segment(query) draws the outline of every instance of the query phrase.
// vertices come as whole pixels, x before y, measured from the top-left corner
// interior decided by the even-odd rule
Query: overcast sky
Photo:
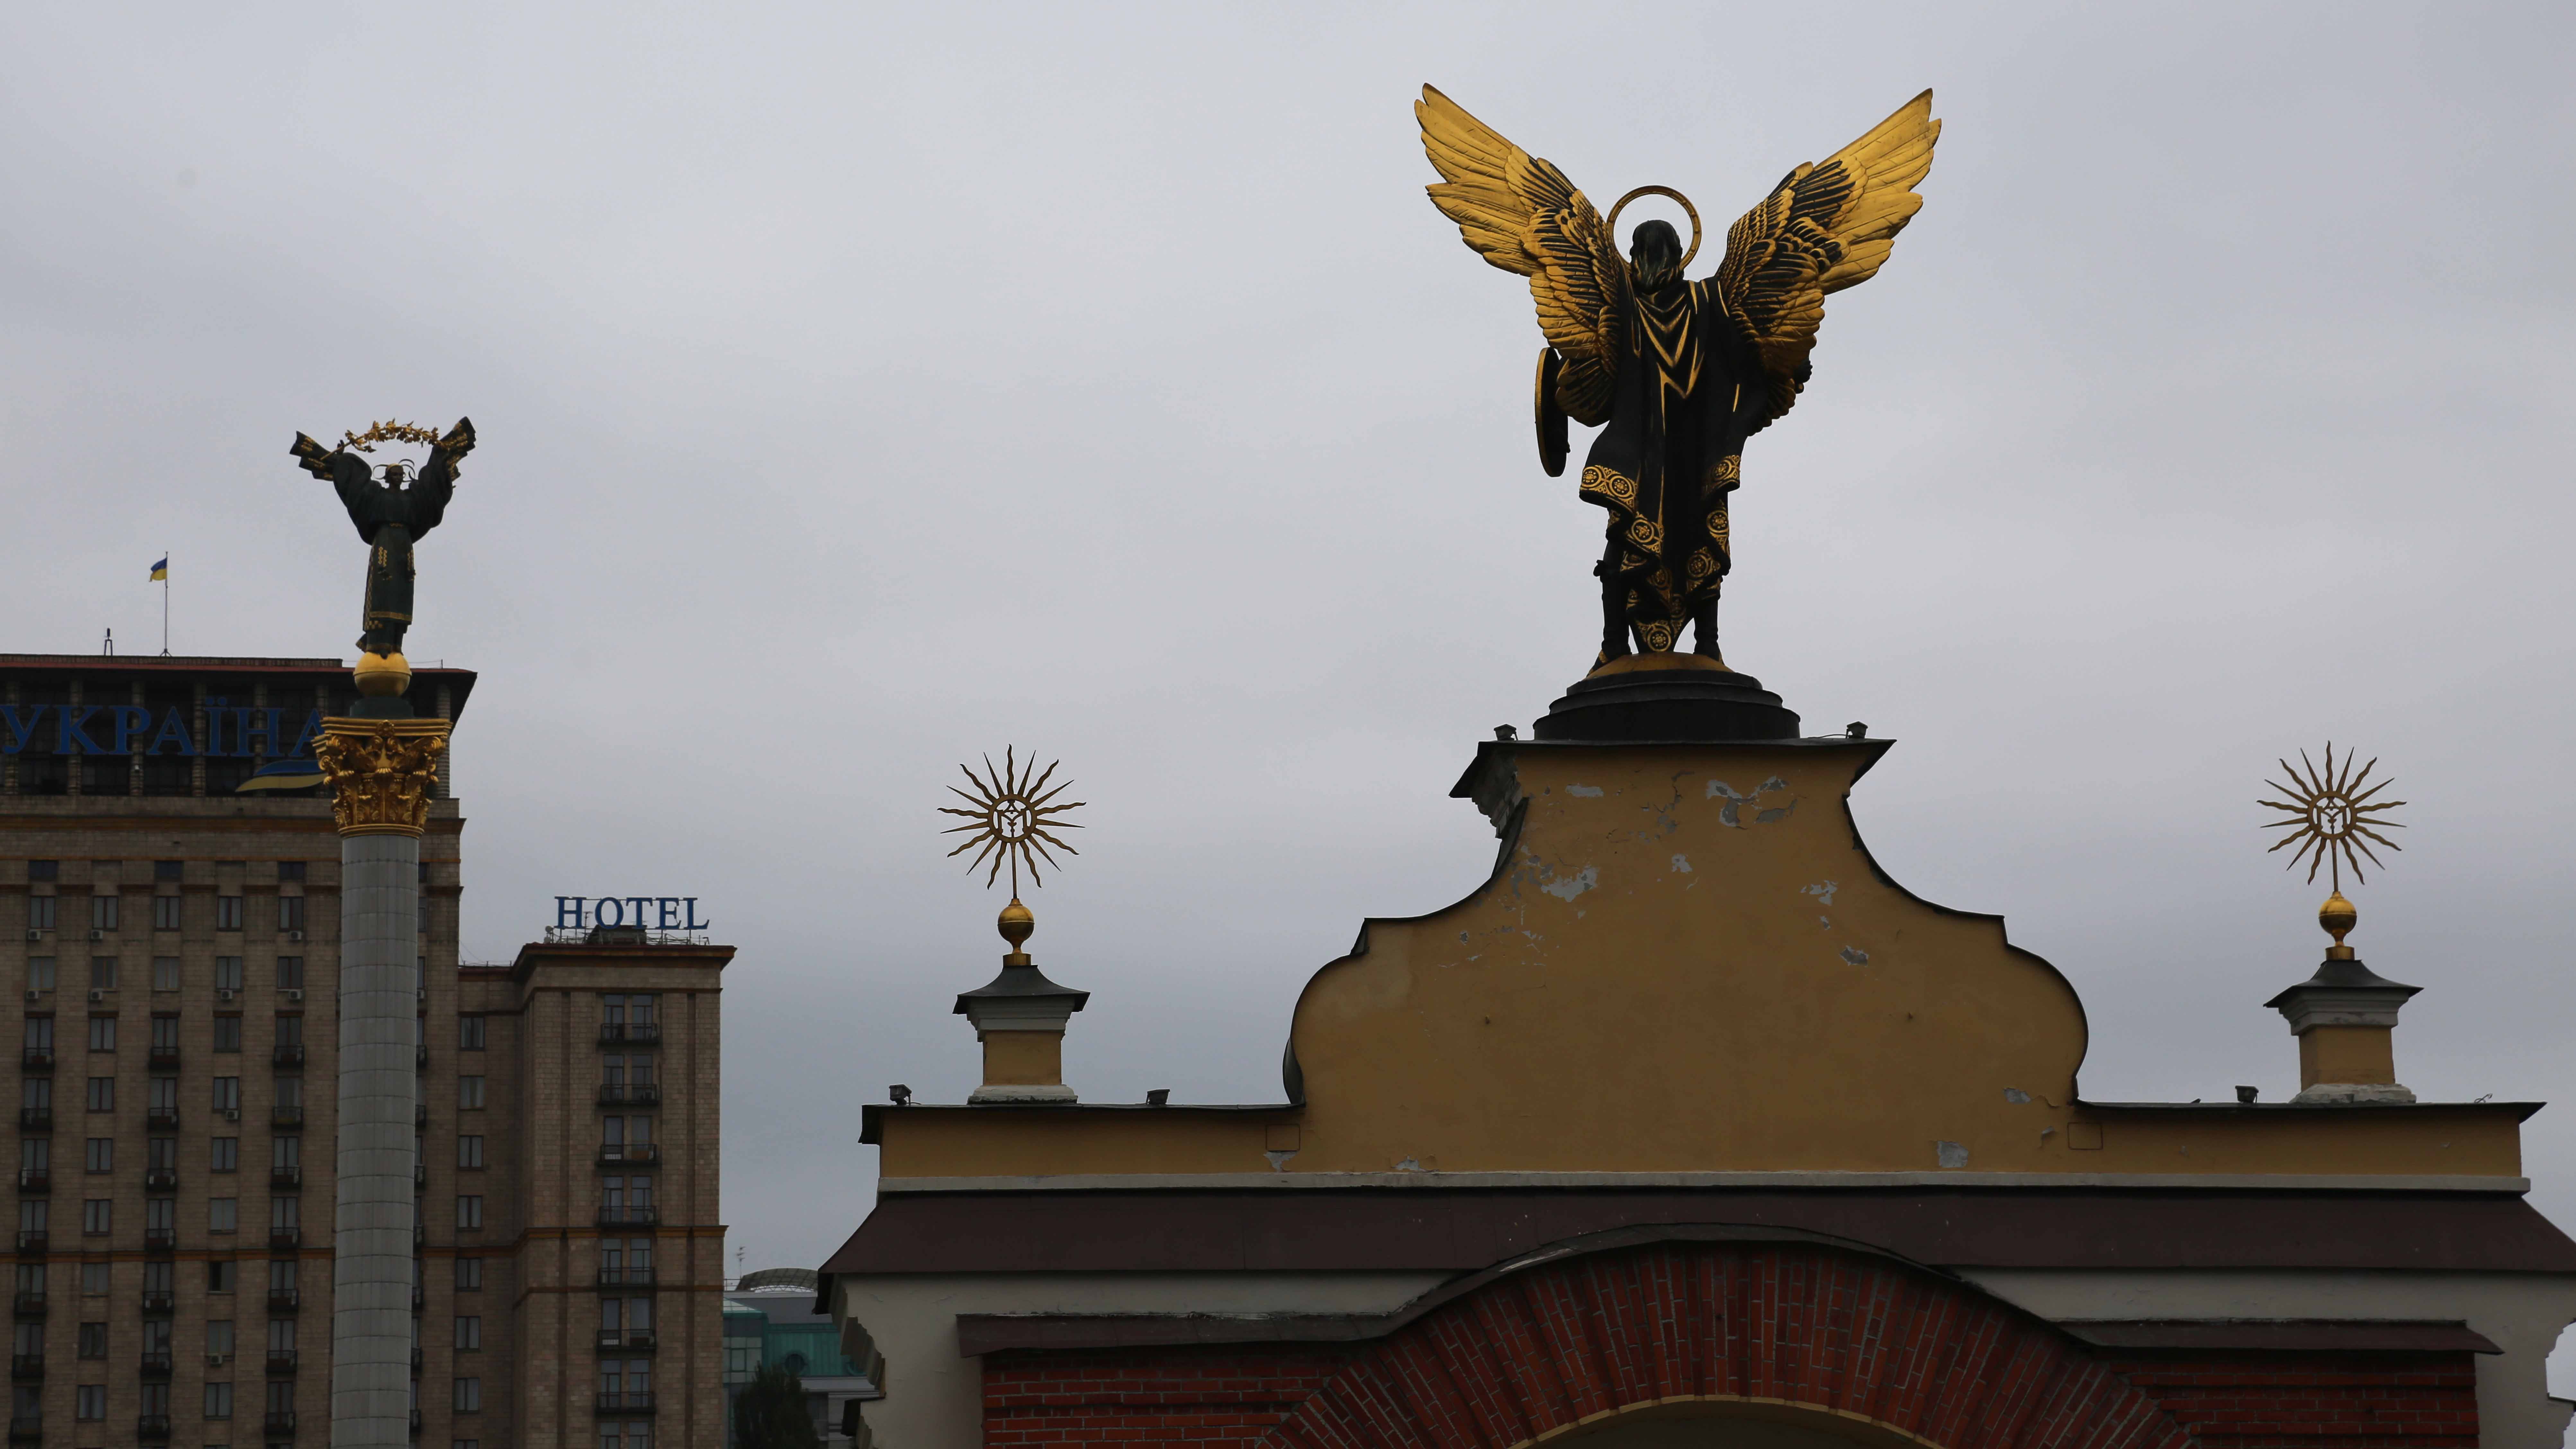
[[[1537,337],[1524,284],[1479,262],[1431,207],[1410,101],[1428,80],[1603,200],[1647,182],[1683,188],[1718,231],[1793,164],[1827,155],[1927,85],[1946,124],[1923,210],[1876,281],[1833,298],[1806,400],[1747,450],[1726,651],[1824,732],[1856,719],[1900,742],[1853,801],[1877,858],[1922,896],[2007,917],[2085,996],[2088,1098],[2188,1100],[2296,1090],[2295,1044],[2262,1001],[2316,964],[2315,888],[2264,856],[2254,799],[2278,755],[2349,741],[2399,778],[2407,851],[2358,890],[2363,958],[2422,991],[2396,1038],[2400,1076],[2427,1099],[2571,1099],[2569,580],[2571,12],[2523,7],[1078,7],[76,4],[0,12],[0,649],[157,648],[152,559],[171,552],[176,652],[350,655],[362,562],[336,505],[285,448],[387,416],[481,431],[446,524],[423,544],[412,658],[482,671],[455,749],[466,831],[466,958],[507,960],[565,894],[694,894],[739,955],[727,975],[724,1204],[746,1267],[816,1264],[865,1215],[874,1176],[857,1111],[895,1081],[955,1101],[977,1082],[978,1049],[950,999],[995,971],[998,894],[942,856],[954,762],[1013,745],[1064,761],[1088,805],[1079,859],[1031,897],[1044,969],[1095,994],[1066,1044],[1069,1078],[1087,1098],[1273,1101],[1289,1003],[1367,917],[1436,909],[1482,880],[1493,838],[1448,785],[1495,723],[1526,724],[1591,661],[1598,515],[1535,463],[1526,407]],[[2576,1099],[2526,1128],[2538,1204],[2576,1219]]]

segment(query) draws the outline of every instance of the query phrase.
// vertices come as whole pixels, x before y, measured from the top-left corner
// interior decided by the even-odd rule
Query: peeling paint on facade
[[[1603,787],[1577,784],[1571,784],[1567,786],[1567,794],[1580,798],[1601,798],[1605,794]]]
[[[1676,854],[1671,857],[1671,869],[1676,873],[1692,873],[1692,867],[1686,855]]]
[[[1946,1170],[1964,1169],[1968,1166],[1969,1152],[1962,1144],[1948,1141],[1935,1141],[1936,1159],[1939,1167]]]
[[[1571,876],[1544,884],[1539,889],[1570,903],[1581,895],[1597,887],[1599,882],[1597,869],[1588,865],[1581,871]]]
[[[2003,1094],[2007,1103],[2018,1105],[2027,1104],[2031,1099],[2029,1094],[2021,1089],[2007,1087]]]
[[[1801,887],[1801,893],[1815,896],[1820,904],[1827,907],[1832,907],[1834,894],[1839,888],[1837,883],[1831,879]]]
[[[1867,953],[1852,947],[1846,947],[1840,953],[1842,958],[1848,963],[1856,966],[1868,964],[1869,958]]]

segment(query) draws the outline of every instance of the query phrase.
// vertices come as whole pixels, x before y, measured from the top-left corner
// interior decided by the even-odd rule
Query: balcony
[[[173,1355],[166,1352],[156,1353],[148,1352],[142,1355],[140,1362],[140,1375],[146,1381],[167,1381],[173,1374]]]
[[[263,1431],[270,1436],[292,1436],[296,1429],[296,1413],[292,1410],[266,1412],[264,1416]]]
[[[18,1317],[43,1317],[47,1311],[47,1294],[43,1291],[19,1291],[14,1296],[14,1312]]]
[[[40,1353],[26,1354],[12,1354],[12,1379],[18,1381],[42,1380],[44,1374],[44,1355]]]
[[[625,1207],[603,1206],[598,1209],[597,1222],[601,1226],[653,1225],[658,1223],[658,1214],[656,1208],[649,1206],[631,1206]]]
[[[141,1296],[141,1312],[148,1316],[171,1316],[175,1311],[175,1295],[171,1290],[147,1290]]]
[[[53,1115],[50,1107],[22,1107],[18,1113],[20,1129],[27,1131],[51,1132],[53,1124]]]
[[[272,1107],[271,1119],[272,1125],[282,1127],[303,1125],[305,1118],[304,1108],[300,1105],[278,1104]]]
[[[601,1148],[598,1161],[603,1166],[615,1166],[659,1162],[658,1143],[630,1143],[625,1145],[607,1144]]]
[[[145,1252],[153,1254],[169,1254],[175,1252],[177,1235],[174,1228],[147,1228],[144,1237]]]
[[[604,1392],[597,1395],[595,1412],[599,1414],[651,1414],[654,1410],[654,1395],[649,1391]]]
[[[146,1441],[167,1441],[171,1436],[171,1417],[165,1414],[138,1415],[136,1432],[138,1439]]]
[[[49,1232],[44,1229],[22,1229],[17,1234],[17,1248],[20,1254],[41,1254],[47,1251],[49,1243]]]
[[[655,1268],[646,1266],[621,1268],[613,1267],[602,1267],[598,1273],[598,1287],[609,1288],[638,1286],[649,1287],[656,1285]]]
[[[301,1069],[306,1063],[305,1048],[302,1044],[281,1044],[274,1045],[272,1052],[272,1065],[281,1069]]]
[[[599,1040],[604,1044],[642,1043],[646,1044],[657,1043],[662,1039],[658,1022],[630,1022],[626,1023],[601,1023]]]
[[[269,1243],[272,1248],[293,1248],[301,1246],[302,1240],[300,1228],[272,1226],[269,1232]]]
[[[29,1072],[50,1073],[54,1068],[54,1053],[50,1048],[28,1047],[22,1050],[22,1069]]]
[[[177,1188],[177,1176],[175,1169],[165,1168],[148,1169],[145,1174],[144,1183],[147,1192],[175,1192]]]
[[[266,1372],[272,1376],[293,1376],[297,1370],[298,1352],[293,1349],[272,1349],[266,1352]]]
[[[155,1130],[176,1130],[180,1124],[179,1113],[175,1106],[156,1106],[148,1109],[146,1114],[147,1128]]]
[[[301,1174],[299,1166],[283,1166],[273,1165],[270,1174],[271,1187],[296,1188],[301,1186]]]
[[[181,1064],[181,1052],[177,1044],[155,1044],[149,1048],[147,1054],[147,1066],[156,1069],[177,1069]]]
[[[50,1194],[50,1174],[48,1168],[21,1169],[18,1178],[18,1184],[22,1193],[37,1195]]]
[[[267,1305],[270,1313],[296,1313],[300,1306],[300,1291],[294,1288],[271,1288],[267,1294]]]
[[[603,1351],[652,1350],[655,1346],[655,1335],[650,1331],[623,1331],[612,1329],[602,1329],[597,1332],[596,1347]]]
[[[652,1082],[632,1085],[604,1084],[598,1090],[598,1103],[605,1106],[657,1105],[661,1099],[660,1087]]]
[[[43,1435],[43,1421],[41,1415],[12,1415],[9,1435],[11,1442],[41,1442]]]

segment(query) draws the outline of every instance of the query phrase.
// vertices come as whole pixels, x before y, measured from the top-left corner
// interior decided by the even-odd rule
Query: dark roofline
[[[955,1112],[985,1115],[1000,1112],[1026,1111],[1049,1114],[1069,1114],[1108,1112],[1139,1112],[1178,1115],[1293,1113],[1303,1110],[1291,1103],[1261,1104],[1184,1104],[1061,1102],[939,1103],[908,1102],[902,1103],[863,1103],[861,1145],[881,1145],[881,1127],[885,1112]]]
[[[541,959],[552,958],[591,959],[594,963],[639,962],[654,964],[708,964],[720,971],[734,956],[737,948],[727,945],[661,945],[641,943],[589,945],[533,942],[524,944],[508,970],[513,979],[524,979]]]
[[[2525,1121],[2547,1104],[2535,1102],[2419,1102],[2410,1104],[2259,1102],[2119,1103],[2078,1100],[2072,1105],[2077,1111],[2121,1115],[2291,1112],[2325,1114],[2389,1114],[2466,1113],[2479,1116],[2508,1115],[2516,1122]],[[1121,1112],[1150,1112],[1176,1114],[1295,1113],[1304,1109],[1291,1102],[1263,1104],[1101,1103],[1095,1102],[966,1104],[913,1102],[863,1104],[860,1145],[880,1145],[884,1115],[889,1112],[958,1112],[985,1115],[1000,1112],[1032,1112],[1056,1115]]]
[[[0,671],[68,672],[90,674],[252,674],[298,676],[348,676],[351,664],[336,658],[237,656],[187,656],[0,653]],[[418,694],[423,685],[447,684],[451,691],[451,716],[460,719],[478,677],[477,671],[461,668],[414,666],[412,693]]]

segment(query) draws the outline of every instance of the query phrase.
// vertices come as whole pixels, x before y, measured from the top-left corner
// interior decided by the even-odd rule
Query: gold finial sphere
[[[1034,913],[1015,896],[997,917],[997,931],[1012,948],[1005,959],[1007,964],[1020,965],[1028,964],[1029,958],[1023,947],[1025,942],[1034,932]]]
[[[399,653],[384,655],[369,652],[363,654],[353,670],[354,679],[361,696],[386,697],[404,693],[411,681],[411,670],[405,657]]]
[[[2330,959],[2350,959],[2354,953],[2352,948],[2344,944],[2344,936],[2357,925],[2357,911],[2352,902],[2337,890],[2321,905],[2318,918],[2321,927],[2334,937],[2334,945],[2328,949]]]

